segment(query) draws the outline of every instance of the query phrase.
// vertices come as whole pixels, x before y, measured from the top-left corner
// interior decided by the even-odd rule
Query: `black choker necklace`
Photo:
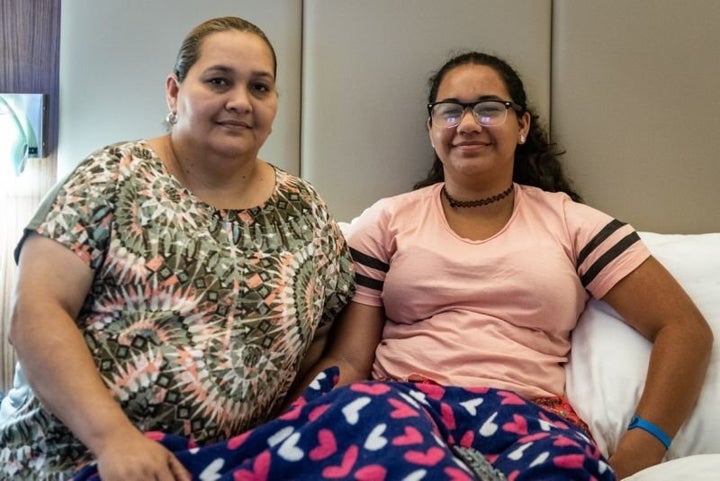
[[[456,208],[464,208],[484,206],[501,200],[510,195],[513,191],[513,183],[506,190],[501,193],[483,199],[468,201],[460,201],[451,197],[447,191],[444,184],[441,191],[448,201],[451,207]]]

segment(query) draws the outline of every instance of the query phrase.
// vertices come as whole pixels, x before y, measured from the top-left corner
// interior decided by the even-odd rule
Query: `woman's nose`
[[[252,110],[252,107],[250,99],[250,94],[248,90],[245,86],[236,86],[230,93],[226,106],[227,110],[235,110],[240,112],[244,112]]]

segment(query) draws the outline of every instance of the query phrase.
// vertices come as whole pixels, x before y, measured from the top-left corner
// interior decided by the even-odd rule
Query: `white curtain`
[[[17,267],[13,258],[13,251],[22,234],[22,230],[30,219],[46,192],[51,188],[55,178],[55,156],[42,159],[29,159],[23,173],[19,176],[3,174],[0,178],[0,392],[5,392],[11,387],[15,361],[14,351],[8,341],[13,295],[17,274]]]

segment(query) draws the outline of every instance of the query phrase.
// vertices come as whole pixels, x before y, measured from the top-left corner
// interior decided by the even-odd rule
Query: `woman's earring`
[[[526,139],[525,135],[520,134],[522,135],[520,135],[520,139],[519,143],[522,144],[524,144],[526,140]]]
[[[177,114],[174,112],[169,112],[166,117],[166,121],[169,125],[173,125],[177,123]]]

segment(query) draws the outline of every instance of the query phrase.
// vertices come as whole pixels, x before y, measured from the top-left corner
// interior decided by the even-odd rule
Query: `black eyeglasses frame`
[[[525,113],[525,108],[518,104],[510,100],[494,99],[486,99],[488,98],[470,102],[462,102],[455,100],[443,100],[427,104],[428,114],[431,121],[432,121],[432,115],[434,107],[441,104],[451,104],[463,107],[463,113],[469,108],[473,112],[476,105],[483,103],[498,103],[504,105],[507,111],[511,108],[519,114]],[[473,115],[474,119],[475,115]]]

